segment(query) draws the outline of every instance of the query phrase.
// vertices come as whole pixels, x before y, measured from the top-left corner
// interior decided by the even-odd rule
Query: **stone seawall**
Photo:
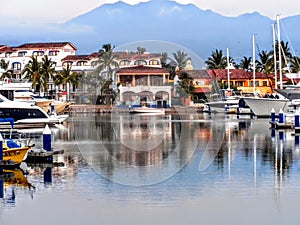
[[[119,107],[103,105],[84,105],[74,104],[69,107],[69,114],[73,114],[88,113],[112,113],[110,112],[119,113],[127,113],[129,112],[129,108],[121,107],[119,109]],[[186,113],[197,112],[197,108],[192,107],[176,106],[178,107],[173,107],[166,109],[166,113]]]

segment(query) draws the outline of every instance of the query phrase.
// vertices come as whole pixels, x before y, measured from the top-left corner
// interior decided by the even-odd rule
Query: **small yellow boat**
[[[11,160],[15,163],[17,164],[21,164],[27,157],[28,152],[31,147],[32,146],[21,146],[11,140],[4,140],[2,145],[3,151],[3,160]]]

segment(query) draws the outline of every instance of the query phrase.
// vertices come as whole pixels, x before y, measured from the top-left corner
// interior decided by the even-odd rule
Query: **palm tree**
[[[280,44],[281,54],[282,52],[281,56],[282,68],[287,67],[289,63],[291,58],[292,58],[292,53],[291,55],[290,49],[288,45],[288,42],[281,41]],[[276,41],[275,46],[276,57],[278,58],[276,60],[278,63],[279,59],[279,45],[278,41]],[[273,60],[274,62],[274,57]],[[273,54],[273,51],[272,52]]]
[[[107,44],[103,45],[101,50],[99,50],[99,57],[96,66],[95,70],[96,74],[102,75],[101,74],[101,73],[106,72],[105,81],[101,86],[101,92],[103,91],[107,98],[107,103],[110,104],[111,95],[112,91],[111,89],[111,85],[108,86],[110,86],[109,90],[106,88],[104,88],[108,85],[105,85],[107,82],[111,84],[115,79],[113,78],[114,72],[116,68],[119,68],[119,65],[117,61],[117,57],[113,52],[114,47],[112,48],[110,44]]]
[[[161,55],[161,61],[162,67],[168,69],[170,75],[170,79],[174,79],[174,78],[176,74],[176,65],[175,61],[171,59],[168,57],[168,53],[166,52],[162,52]],[[170,59],[170,62],[167,61]]]
[[[273,53],[272,51],[268,52],[267,51],[263,51],[259,53],[259,60],[256,61],[256,69],[257,71],[262,73],[269,74],[273,72],[274,70],[274,66]]]
[[[240,68],[245,70],[249,70],[251,68],[252,58],[253,57],[246,57],[244,56],[239,65]]]
[[[41,90],[41,86],[45,86],[47,83],[47,81],[43,75],[41,71],[41,64],[38,62],[37,57],[38,56],[32,56],[30,61],[28,63],[24,68],[22,72],[22,74],[25,74],[25,78],[32,82],[32,86],[36,89],[35,90],[39,92],[40,95]]]
[[[192,80],[193,82],[193,78],[188,73],[184,71],[180,71],[179,73],[179,77],[180,81],[179,82],[179,86],[183,89],[179,90],[178,90],[182,97],[183,96],[187,95],[189,96],[193,93],[195,89]]]
[[[43,83],[43,87],[44,91],[47,91],[48,89],[48,84],[50,79],[53,79],[53,76],[56,71],[55,70],[55,66],[54,62],[49,59],[47,55],[44,55],[44,56],[40,65],[41,67],[41,76],[44,77],[45,81],[45,83]]]
[[[70,97],[69,92],[70,94],[69,85],[72,84],[73,86],[73,90],[75,89],[79,82],[82,76],[82,74],[81,73],[73,72],[71,67],[68,63],[67,66],[63,68],[63,70],[56,74],[53,78],[54,83],[55,85],[59,85],[64,84],[62,85],[67,85],[67,99],[71,98]]]
[[[4,71],[1,76],[1,79],[6,78],[12,78],[13,71],[8,69],[9,65],[9,61],[7,62],[6,63],[4,59],[1,59],[0,64],[0,69],[1,67]]]
[[[184,70],[184,68],[186,65],[187,60],[189,59],[187,53],[186,53],[183,51],[178,50],[176,53],[172,53],[172,54],[174,58],[174,61],[172,58],[171,61],[174,65],[175,64],[179,71],[180,71]]]
[[[207,64],[208,69],[225,69],[227,65],[227,60],[225,56],[223,56],[223,54],[222,50],[217,50],[213,51],[211,55],[205,63]]]
[[[299,66],[300,58],[297,56],[293,56],[290,60],[290,68],[292,73],[299,73],[300,69],[300,64]]]
[[[107,74],[106,79],[112,79],[114,70],[119,67],[117,60],[117,56],[113,54],[113,49],[110,44],[106,44],[101,47],[103,48],[99,50],[99,56],[98,60],[96,64],[95,72],[97,72],[100,76],[101,72],[106,72]]]

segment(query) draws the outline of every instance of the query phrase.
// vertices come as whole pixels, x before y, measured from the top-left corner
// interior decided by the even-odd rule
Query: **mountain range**
[[[120,1],[116,3],[102,5],[86,13],[60,24],[45,24],[41,25],[25,24],[1,26],[0,45],[7,45],[16,46],[30,42],[40,42],[71,41],[78,49],[76,54],[88,54],[100,50],[102,45],[108,43],[120,49],[133,51],[137,49],[130,49],[136,42],[140,47],[144,47],[149,51],[165,51],[157,47],[170,44],[172,52],[177,52],[176,46],[180,46],[192,52],[204,61],[217,49],[222,50],[225,55],[227,47],[230,51],[230,56],[234,58],[237,63],[245,56],[252,57],[252,36],[256,35],[256,41],[257,51],[268,50],[272,50],[273,46],[272,33],[272,26],[276,21],[256,13],[244,14],[237,17],[226,17],[208,10],[203,10],[192,4],[183,5],[174,1],[162,0],[153,0],[148,2],[144,2],[134,5],[130,5]],[[299,31],[296,26],[300,23],[300,16],[294,16],[285,18],[281,20],[281,26],[282,40],[287,41],[291,50],[297,55],[297,48],[300,48],[300,39],[298,39]],[[154,42],[157,49],[151,50]]]

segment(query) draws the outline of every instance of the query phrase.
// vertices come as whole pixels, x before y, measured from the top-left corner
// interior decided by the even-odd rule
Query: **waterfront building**
[[[246,71],[242,69],[232,69],[230,70],[229,79],[228,78],[228,73],[227,69],[216,69],[214,70],[208,70],[208,73],[213,77],[215,77],[218,82],[223,86],[228,86],[228,79],[230,83],[230,87],[234,88],[233,87],[242,92],[253,92],[255,86],[255,92],[262,93],[260,94],[274,93],[273,89],[275,88],[274,75],[272,74],[267,74],[259,72],[256,72],[255,77],[254,79],[252,71]]]
[[[46,55],[53,61],[56,67],[61,67],[62,59],[69,55],[75,55],[77,49],[72,43],[68,42],[51,42],[49,43],[28,43],[20,45],[21,46],[12,47],[5,45],[0,46],[0,60],[3,59],[10,64],[8,68],[13,71],[13,78],[18,79],[22,79],[21,73],[24,68],[30,60],[32,56],[37,56],[38,61],[41,61],[42,57]],[[3,71],[0,71],[0,75]]]

